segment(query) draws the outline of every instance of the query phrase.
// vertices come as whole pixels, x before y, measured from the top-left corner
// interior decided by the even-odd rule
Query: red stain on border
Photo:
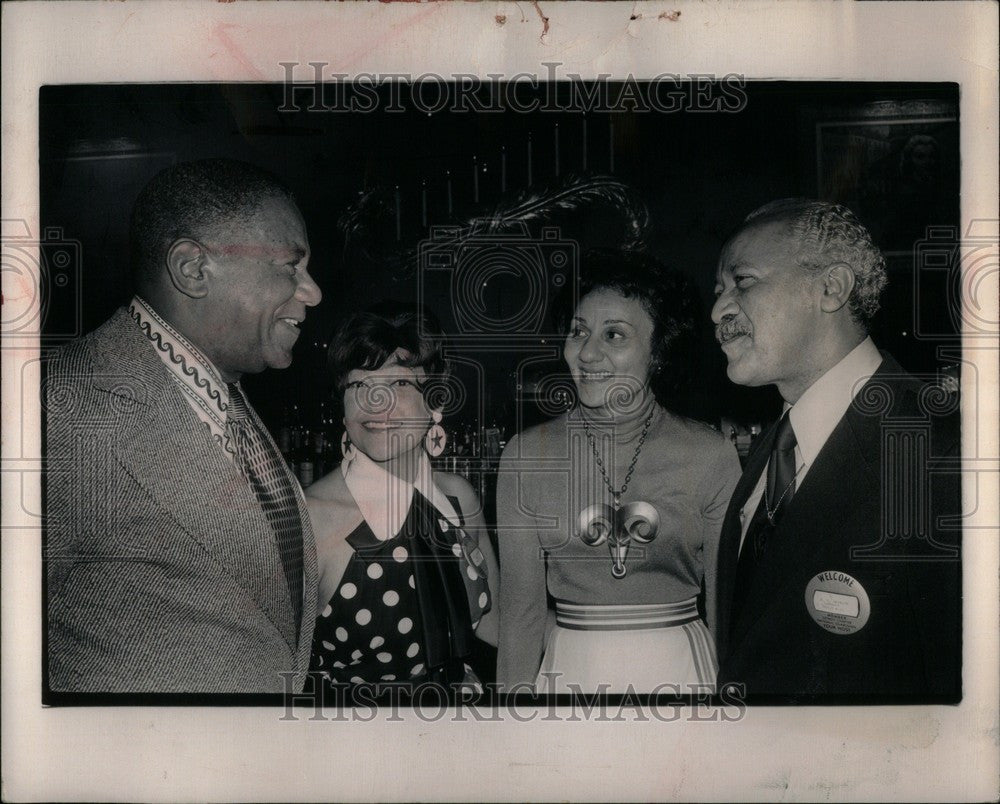
[[[232,40],[226,32],[228,29],[240,27],[232,24],[221,23],[214,26],[212,34],[221,44],[228,54],[245,69],[249,73],[255,78],[259,80],[265,80],[265,76],[250,60],[246,54],[238,44]]]
[[[423,11],[415,13],[402,22],[392,26],[387,30],[380,30],[377,36],[370,40],[362,42],[351,53],[337,54],[341,57],[328,66],[334,70],[347,70],[354,64],[357,59],[370,54],[377,48],[387,43],[392,43],[401,31],[415,27],[429,17],[436,14],[443,7],[439,2],[425,3],[420,3],[416,0],[394,0],[398,2],[407,2],[424,6]]]

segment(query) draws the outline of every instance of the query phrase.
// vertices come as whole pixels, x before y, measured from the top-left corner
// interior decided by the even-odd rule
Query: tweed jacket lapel
[[[299,486],[296,480],[294,484],[297,491],[297,498],[303,533],[303,600],[301,621],[298,636],[297,668],[304,672],[310,665],[313,634],[317,613],[318,583],[318,568],[315,538],[304,496],[298,490]]]
[[[94,385],[112,395],[121,394],[122,371],[133,378],[135,416],[126,418],[115,442],[119,462],[181,528],[246,589],[283,636],[294,654],[301,646],[298,642],[287,584],[273,531],[241,473],[226,457],[188,405],[147,340],[125,311],[119,311],[96,346]],[[315,547],[301,500],[304,528],[304,558],[307,588],[315,589]],[[303,620],[311,619],[313,603],[307,595]]]

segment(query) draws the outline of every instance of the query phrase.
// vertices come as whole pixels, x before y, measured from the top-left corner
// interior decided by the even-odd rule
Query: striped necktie
[[[293,606],[297,629],[301,620],[303,585],[303,547],[302,524],[291,479],[284,462],[254,417],[250,415],[248,403],[236,383],[229,383],[229,403],[227,424],[237,457],[237,462],[262,508],[275,534]]]

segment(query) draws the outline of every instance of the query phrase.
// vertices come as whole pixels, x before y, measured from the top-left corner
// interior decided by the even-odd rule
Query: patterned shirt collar
[[[219,372],[208,358],[193,344],[167,322],[143,299],[136,294],[131,301],[128,308],[129,313],[149,340],[171,376],[199,419],[207,426],[213,439],[230,454],[234,454],[225,430],[229,400],[229,391]]]

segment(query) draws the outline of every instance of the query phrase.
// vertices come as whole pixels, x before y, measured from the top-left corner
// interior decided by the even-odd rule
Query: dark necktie
[[[303,545],[302,526],[294,489],[283,460],[277,453],[249,411],[248,404],[237,384],[231,382],[228,387],[230,393],[227,425],[236,451],[237,462],[262,508],[275,534],[293,606],[297,629],[301,619],[302,601]]]
[[[787,412],[779,423],[768,465],[766,488],[749,524],[738,561],[734,592],[734,616],[730,622],[735,622],[749,591],[755,571],[779,520],[794,494],[796,473],[795,449],[797,441]]]
[[[766,492],[768,517],[772,524],[776,522],[781,512],[786,508],[794,494],[796,473],[795,449],[797,441],[787,412],[780,421],[769,461]]]

